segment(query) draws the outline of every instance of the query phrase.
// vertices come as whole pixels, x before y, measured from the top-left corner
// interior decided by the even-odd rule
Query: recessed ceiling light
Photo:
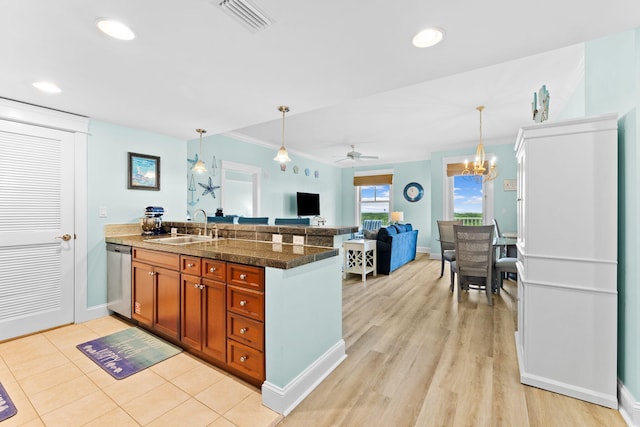
[[[99,29],[106,34],[114,38],[127,41],[135,38],[135,33],[128,27],[122,23],[114,20],[108,19],[97,19],[96,25]]]
[[[428,28],[417,33],[413,38],[412,42],[415,47],[422,48],[430,47],[435,45],[442,41],[444,34],[443,30],[434,27],[432,28]]]
[[[43,81],[37,81],[39,82],[34,82],[32,85],[38,89],[44,92],[51,93],[60,93],[61,89],[56,85],[52,83]]]

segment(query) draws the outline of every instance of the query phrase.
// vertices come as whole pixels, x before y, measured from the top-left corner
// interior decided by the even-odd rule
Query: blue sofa
[[[383,274],[388,274],[416,258],[418,230],[413,230],[412,224],[396,224],[379,229],[377,236],[377,272]]]

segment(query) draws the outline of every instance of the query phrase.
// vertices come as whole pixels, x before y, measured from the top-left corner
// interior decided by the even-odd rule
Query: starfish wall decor
[[[214,199],[216,198],[214,191],[220,188],[220,186],[214,186],[212,182],[212,178],[210,176],[208,179],[208,185],[202,183],[198,183],[201,187],[205,189],[206,190],[202,193],[202,197],[208,194],[211,194]]]

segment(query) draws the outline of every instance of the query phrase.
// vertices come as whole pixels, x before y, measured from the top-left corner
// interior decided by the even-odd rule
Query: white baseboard
[[[106,304],[89,307],[82,311],[78,312],[75,321],[76,324],[83,323],[87,321],[96,319],[102,317],[109,316],[110,314]]]
[[[424,247],[418,246],[416,251],[418,252],[416,253],[430,253],[430,247]]]
[[[330,374],[347,356],[345,342],[341,339],[319,358],[292,380],[283,388],[277,386],[266,381],[262,384],[262,401],[264,405],[277,412],[286,416]]]
[[[636,401],[630,392],[618,378],[618,397],[620,406],[619,411],[629,427],[640,427],[640,402]]]

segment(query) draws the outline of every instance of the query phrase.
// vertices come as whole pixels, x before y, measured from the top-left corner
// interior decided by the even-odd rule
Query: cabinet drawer
[[[227,342],[227,362],[230,366],[259,380],[264,380],[265,376],[264,359],[264,353],[247,346],[229,339]]]
[[[201,276],[201,265],[202,263],[201,258],[189,256],[181,255],[180,258],[180,272],[196,276]]]
[[[227,288],[227,310],[234,313],[253,318],[254,320],[264,321],[264,293],[252,290],[229,285]]]
[[[138,248],[132,248],[132,258],[135,260],[167,268],[172,270],[179,271],[180,263],[180,255],[172,253],[142,249]]]
[[[202,276],[206,278],[223,282],[227,281],[226,280],[226,263],[223,261],[207,259],[202,259]]]
[[[239,264],[227,263],[227,278],[228,284],[235,285],[257,290],[264,290],[264,268],[244,265]]]
[[[245,344],[260,351],[264,351],[264,323],[233,314],[228,314],[227,319],[227,337]]]

